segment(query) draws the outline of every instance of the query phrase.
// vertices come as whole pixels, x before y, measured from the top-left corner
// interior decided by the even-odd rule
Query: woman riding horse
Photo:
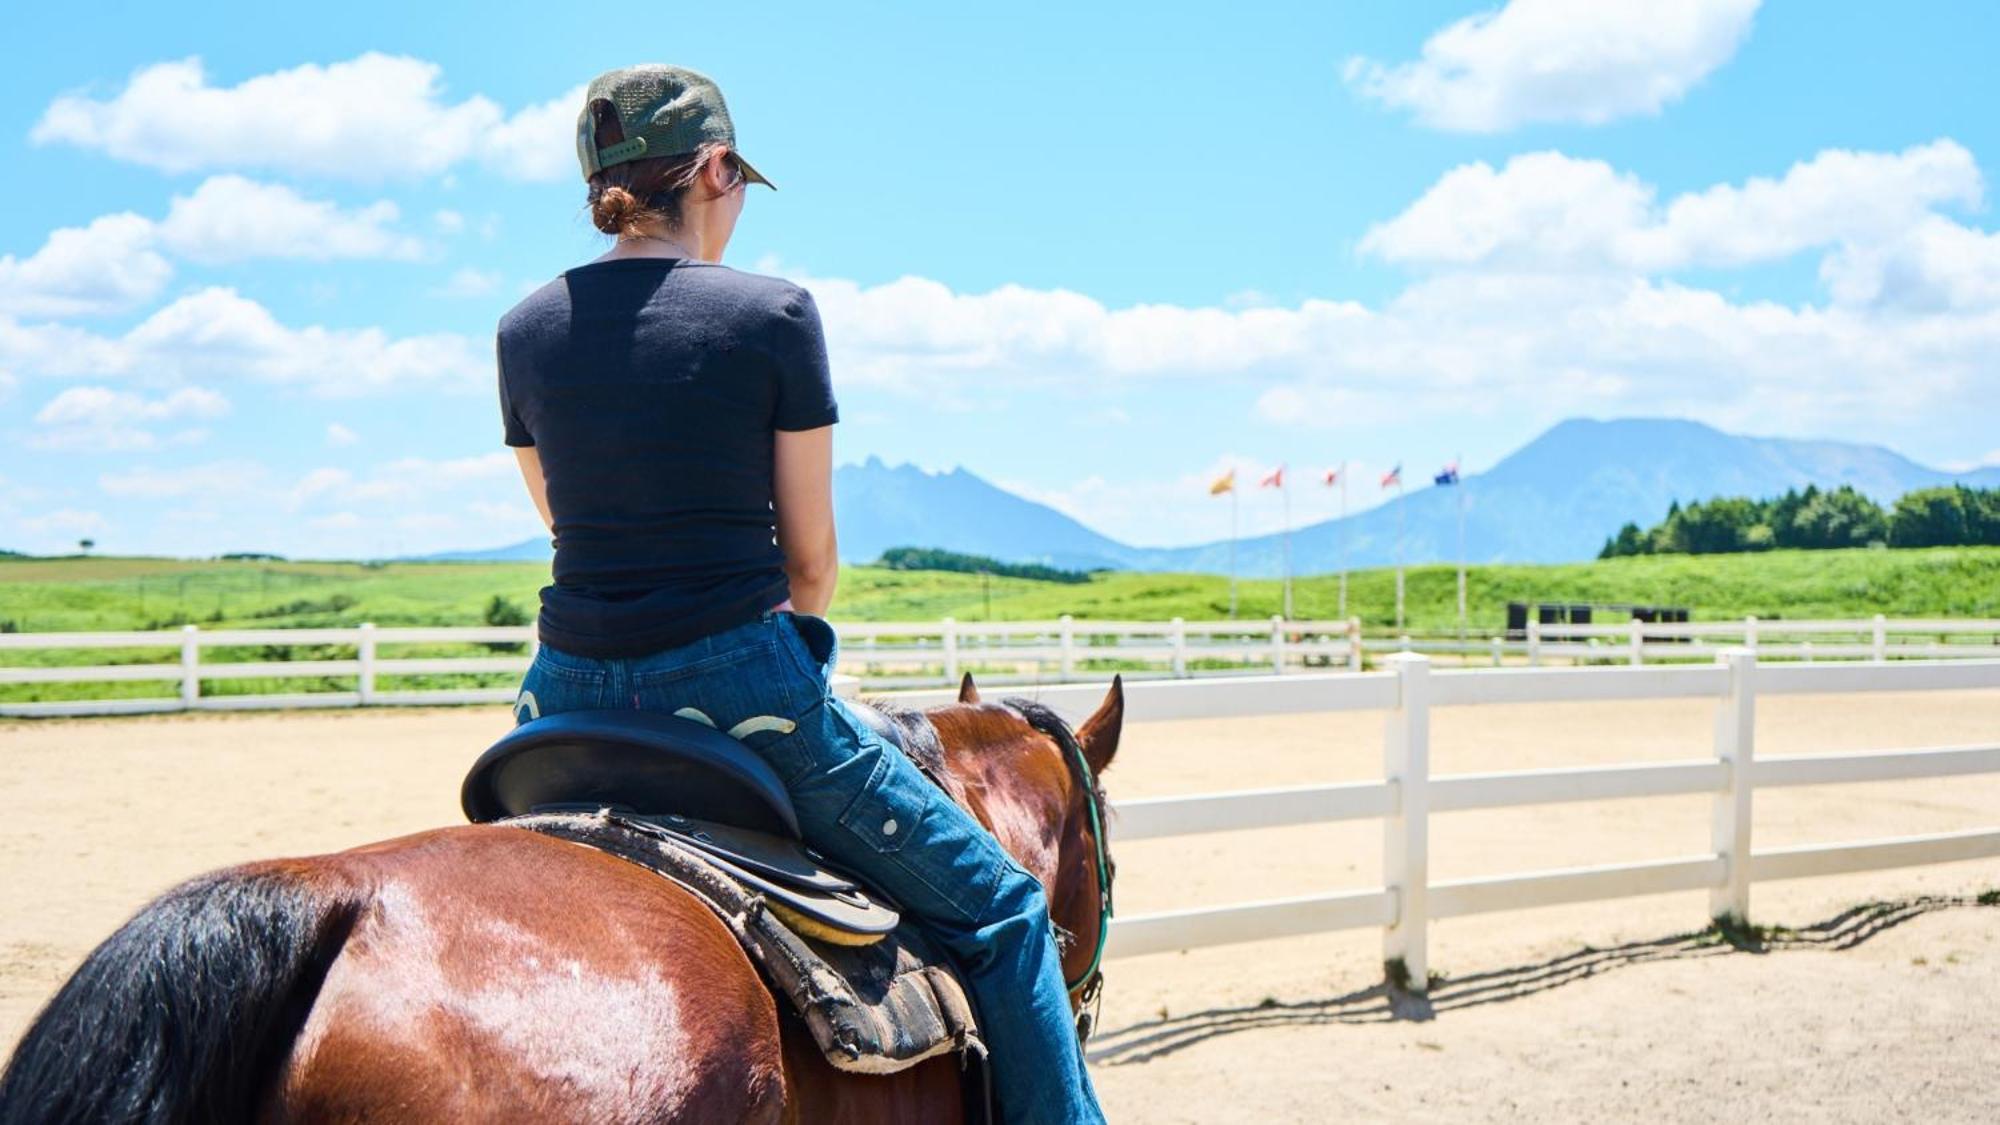
[[[540,648],[521,688],[519,719],[583,708],[695,709],[723,731],[749,721],[748,743],[773,765],[791,793],[805,838],[823,854],[887,892],[950,950],[963,970],[990,1047],[996,1098],[1005,1121],[1101,1121],[1078,1041],[1043,886],[899,751],[856,717],[830,687],[839,644],[823,615],[833,598],[837,561],[831,494],[831,430],[838,417],[817,309],[808,291],[779,279],[740,272],[719,264],[752,182],[772,186],[737,152],[731,119],[715,82],[687,68],[644,64],[600,74],[587,89],[576,136],[594,226],[618,238],[612,249],[530,294],[501,318],[497,340],[506,445],[515,447],[528,489],[555,538],[554,583],[541,591]]]

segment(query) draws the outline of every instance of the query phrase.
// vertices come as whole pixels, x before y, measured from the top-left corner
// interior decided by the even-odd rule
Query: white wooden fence
[[[956,683],[962,671],[976,666],[982,681],[1000,686],[1098,677],[1115,665],[1130,679],[1273,674],[1340,668],[1359,673],[1369,658],[1399,652],[1455,656],[1461,663],[1644,663],[1710,659],[1724,647],[1744,646],[1765,659],[1890,661],[1912,659],[2000,657],[2000,619],[1889,619],[1879,615],[1871,620],[1678,623],[1528,626],[1525,640],[1365,636],[1356,620],[1080,621],[1067,616],[1052,621],[839,623],[843,669],[862,672],[870,689]],[[507,702],[514,694],[510,687],[383,688],[383,680],[401,676],[518,675],[527,668],[529,655],[395,657],[381,650],[416,645],[491,643],[533,647],[533,626],[392,628],[364,625],[340,628],[203,630],[191,624],[178,630],[100,633],[0,634],[0,684],[145,682],[174,685],[173,694],[144,698],[0,702],[0,715],[84,715],[208,709],[249,709]],[[203,650],[250,646],[328,646],[353,650],[352,658],[205,662]],[[171,660],[25,666],[8,662],[14,653],[78,649],[155,651]],[[354,690],[210,694],[204,682],[353,678]]]
[[[1676,891],[1709,890],[1711,917],[1748,921],[1751,882],[2000,856],[2000,828],[1755,851],[1751,834],[1753,794],[1765,788],[2000,772],[2000,743],[1757,759],[1754,742],[1754,700],[1765,695],[2000,689],[2000,660],[1770,665],[1741,649],[1710,666],[1433,670],[1423,654],[1391,655],[1389,671],[1128,685],[1126,715],[1149,720],[1351,710],[1387,711],[1382,780],[1117,802],[1113,844],[1153,838],[1359,819],[1381,819],[1385,842],[1382,886],[1370,889],[1121,917],[1114,922],[1107,956],[1126,956],[1351,928],[1383,927],[1387,971],[1417,992],[1427,987],[1426,930],[1430,919]],[[1429,769],[1429,713],[1434,707],[1706,697],[1716,703],[1716,739],[1707,756],[1666,763],[1434,776]],[[1432,883],[1428,873],[1428,820],[1433,813],[1567,802],[1711,793],[1713,851],[1649,862],[1538,871]],[[1038,698],[1077,722],[1102,700],[1102,683],[1043,688]],[[899,693],[915,706],[945,701],[950,692]]]

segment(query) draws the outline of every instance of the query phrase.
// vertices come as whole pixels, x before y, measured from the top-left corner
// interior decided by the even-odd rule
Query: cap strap
[[[598,149],[597,156],[600,167],[616,163],[644,152],[648,146],[644,136],[635,136],[619,143]]]

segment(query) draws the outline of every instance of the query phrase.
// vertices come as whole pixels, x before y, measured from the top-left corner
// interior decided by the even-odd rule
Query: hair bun
[[[593,224],[603,233],[619,234],[642,209],[641,203],[631,191],[621,185],[608,185],[591,202]]]

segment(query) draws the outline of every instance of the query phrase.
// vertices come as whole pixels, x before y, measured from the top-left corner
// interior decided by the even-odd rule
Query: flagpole
[[[1232,480],[1231,497],[1231,528],[1229,558],[1230,580],[1229,615],[1232,620],[1237,617],[1237,579],[1236,542],[1238,531],[1238,496]]]
[[[1453,462],[1455,486],[1458,490],[1458,549],[1459,560],[1457,590],[1457,603],[1460,641],[1464,642],[1467,632],[1467,562],[1465,516],[1466,509],[1464,491],[1462,464],[1462,453]]]
[[[1404,494],[1404,485],[1399,472],[1396,481],[1398,496],[1396,504],[1398,515],[1398,532],[1396,546],[1396,557],[1395,608],[1396,628],[1399,634],[1404,629],[1405,609],[1404,538],[1405,518],[1403,498]]]
[[[1280,478],[1280,488],[1284,523],[1283,540],[1283,562],[1284,570],[1283,593],[1283,617],[1289,621],[1293,615],[1291,556],[1290,552],[1289,499],[1289,486]]]
[[[1337,549],[1339,554],[1340,570],[1338,605],[1338,617],[1344,622],[1347,618],[1347,598],[1348,568],[1345,544],[1347,509],[1347,463],[1342,461],[1339,471],[1339,482],[1341,493],[1340,518],[1336,525],[1338,530],[1337,541]]]

